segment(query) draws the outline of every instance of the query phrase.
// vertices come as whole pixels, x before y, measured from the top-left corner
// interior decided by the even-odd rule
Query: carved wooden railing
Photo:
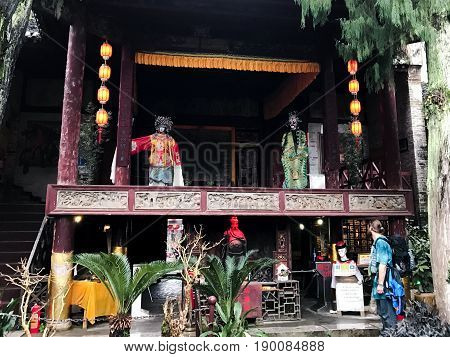
[[[365,189],[369,190],[378,189],[386,189],[387,187],[385,177],[385,172],[382,166],[380,161],[367,160],[363,162],[361,166],[358,168],[356,177],[350,177],[349,169],[346,167],[341,167],[339,174],[339,187],[343,189]]]

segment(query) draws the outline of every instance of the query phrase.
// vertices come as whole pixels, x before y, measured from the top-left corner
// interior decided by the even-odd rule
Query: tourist
[[[385,281],[387,269],[387,266],[392,264],[392,251],[387,239],[383,234],[385,230],[379,220],[374,220],[369,223],[368,230],[372,235],[373,241],[369,270],[373,280],[372,295],[376,302],[377,308],[377,312],[381,319],[383,326],[383,330],[393,327],[396,322],[396,315],[393,307],[390,301],[386,298],[385,291]]]

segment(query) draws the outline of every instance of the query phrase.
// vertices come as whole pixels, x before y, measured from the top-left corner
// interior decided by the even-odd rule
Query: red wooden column
[[[134,52],[130,46],[126,44],[122,45],[121,62],[120,84],[119,105],[117,140],[116,176],[115,185],[129,185],[130,181],[130,149],[132,125],[133,82],[134,60]]]
[[[385,84],[383,91],[382,89],[383,109],[383,138],[384,160],[386,175],[386,180],[387,188],[392,189],[397,189],[401,188],[401,168],[400,153],[398,133],[397,112],[396,103],[395,88],[393,83],[390,82]]]
[[[76,13],[69,30],[62,116],[60,147],[57,182],[61,185],[77,185],[78,149],[80,126],[86,45],[86,36],[83,18]],[[50,318],[55,320],[54,324],[61,329],[69,328],[71,324],[67,319],[69,314],[69,307],[66,301],[67,294],[72,278],[72,264],[74,229],[74,223],[71,217],[61,217],[56,220],[54,233],[51,262],[50,291],[50,306],[47,310]]]
[[[339,169],[340,165],[339,154],[339,141],[337,115],[337,104],[335,86],[335,79],[333,67],[333,57],[328,55],[322,63],[325,111],[324,124],[324,169],[326,177],[326,188],[331,189],[339,189]]]

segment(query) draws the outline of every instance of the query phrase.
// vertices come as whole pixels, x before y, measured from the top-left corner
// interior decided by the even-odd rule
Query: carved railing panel
[[[368,212],[393,211],[406,211],[407,207],[406,200],[404,195],[380,195],[374,194],[370,195],[354,194],[349,194],[349,206],[351,212],[359,211]]]
[[[66,210],[70,209],[107,210],[112,209],[117,210],[128,209],[128,191],[94,191],[88,190],[84,191],[78,190],[61,190],[57,192],[56,208]]]
[[[278,211],[280,210],[278,193],[235,193],[213,192],[208,192],[207,197],[207,209],[212,211],[221,210],[244,210],[267,211]]]
[[[135,192],[135,203],[134,208],[137,210],[162,210],[166,209],[171,210],[200,210],[201,206],[201,192],[175,192],[171,191],[167,192],[159,191],[153,191],[151,192]]]
[[[308,211],[322,211],[326,210],[333,211],[343,211],[344,209],[343,194],[291,194],[285,193],[286,200],[285,209],[288,211],[295,211],[299,210]]]

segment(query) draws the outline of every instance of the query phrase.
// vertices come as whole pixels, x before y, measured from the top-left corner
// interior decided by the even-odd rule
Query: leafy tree
[[[156,261],[140,266],[132,276],[130,264],[125,255],[99,253],[99,254],[84,253],[74,256],[74,263],[84,266],[92,272],[107,288],[114,300],[117,307],[117,315],[112,317],[110,321],[110,337],[128,336],[131,325],[131,319],[130,312],[132,304],[144,290],[168,273],[181,269],[181,264],[177,262],[173,263],[167,263],[163,261]]]
[[[345,5],[348,16],[339,20],[341,32],[337,39],[337,48],[340,54],[345,61],[355,57],[359,62],[367,62],[365,74],[366,83],[369,88],[378,91],[386,84],[391,86],[393,79],[393,59],[408,43],[419,41],[431,42],[436,36],[436,19],[449,15],[450,6],[448,2],[439,0],[342,0],[326,0],[322,1],[312,0],[294,0],[301,8],[301,25],[306,27],[306,21],[311,19],[313,26],[323,25],[331,20],[332,7]]]
[[[5,111],[13,76],[15,65],[29,21],[31,12],[32,0],[9,0],[0,2],[0,125],[2,122]]]

